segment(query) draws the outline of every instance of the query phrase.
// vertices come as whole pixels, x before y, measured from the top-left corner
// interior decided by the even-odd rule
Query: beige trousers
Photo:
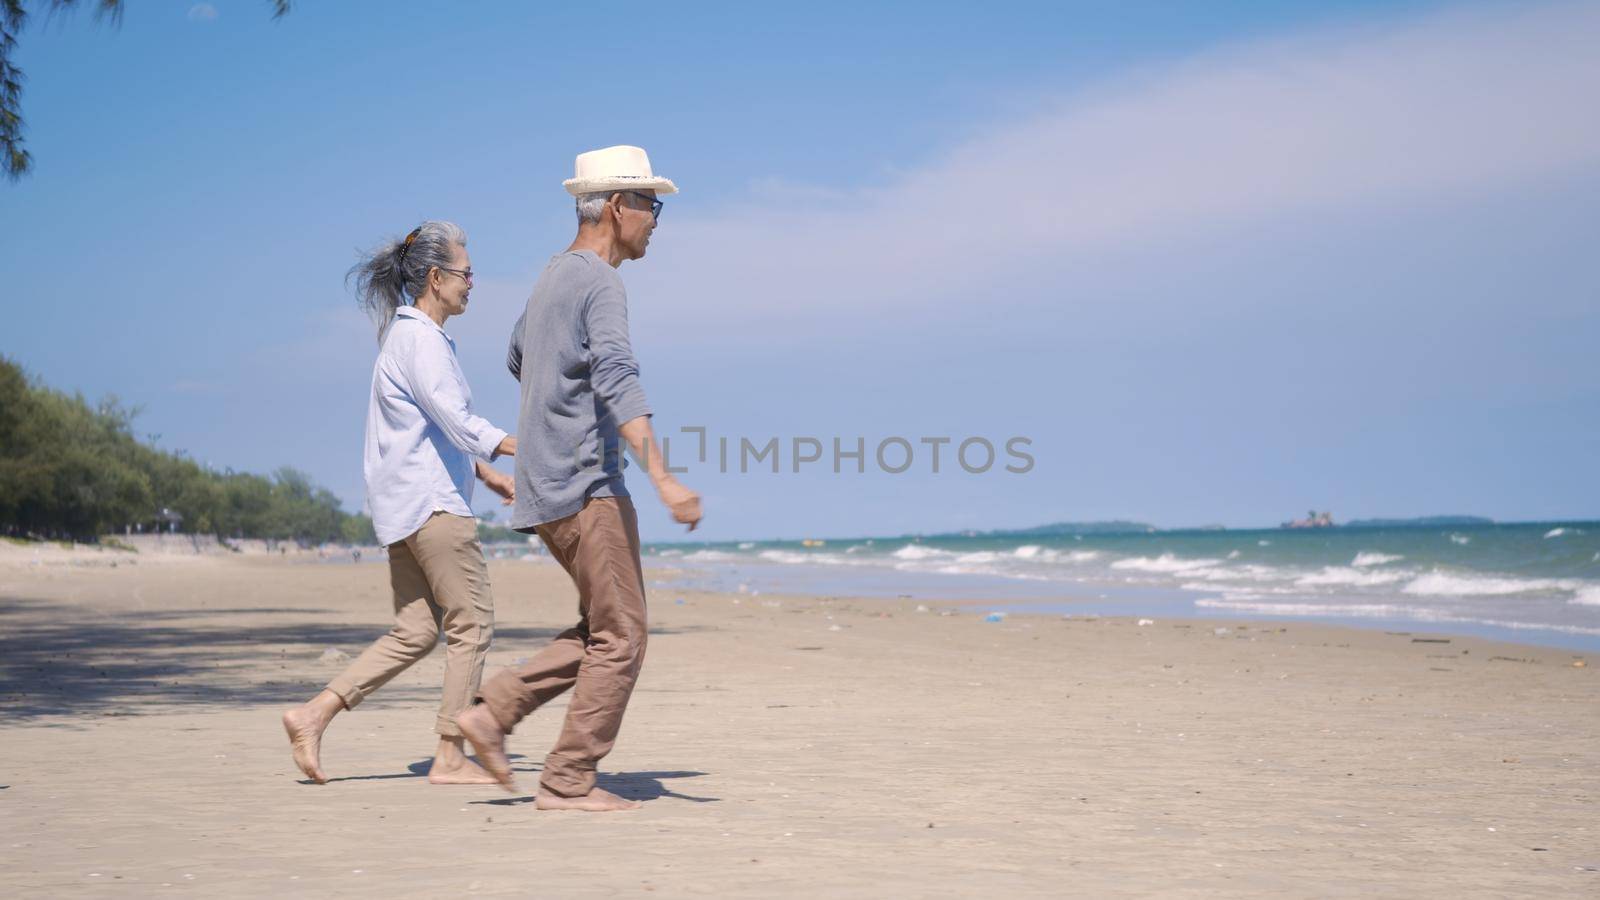
[[[647,639],[646,609],[636,512],[628,497],[590,497],[580,513],[537,527],[537,532],[555,558],[571,576],[578,588],[580,620],[522,665],[503,670],[485,683],[479,697],[506,733],[533,711],[570,688],[572,694],[560,736],[544,764],[540,786],[558,795],[570,797],[586,795],[594,786],[597,763],[612,750],[643,660]]]
[[[493,632],[493,602],[484,556],[476,536],[476,519],[436,511],[415,534],[388,546],[391,582],[394,595],[395,623],[391,631],[374,642],[328,686],[351,709],[406,668],[430,654],[443,631],[447,644],[444,689],[434,731],[443,736],[461,736],[455,717],[468,706],[479,685]]]

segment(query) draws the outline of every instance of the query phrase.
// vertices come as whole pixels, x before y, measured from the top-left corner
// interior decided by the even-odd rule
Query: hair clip
[[[399,263],[403,265],[406,256],[412,243],[420,234],[422,227],[418,225],[405,239],[399,253]]]

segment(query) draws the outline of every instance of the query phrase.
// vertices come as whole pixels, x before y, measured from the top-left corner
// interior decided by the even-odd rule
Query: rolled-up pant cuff
[[[327,690],[339,696],[347,710],[352,710],[361,703],[365,696],[353,683],[340,676],[326,686]]]
[[[504,734],[510,735],[516,726],[531,710],[522,709],[523,703],[519,703],[520,697],[520,682],[513,678],[507,680],[507,672],[502,672],[482,683],[482,688],[474,695],[473,702],[487,710]]]
[[[541,788],[562,797],[581,797],[587,795],[594,789],[596,781],[596,764],[592,761],[574,759],[552,753],[546,759],[540,782]]]

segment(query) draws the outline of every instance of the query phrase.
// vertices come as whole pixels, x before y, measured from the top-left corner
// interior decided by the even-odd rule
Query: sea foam
[[[916,544],[909,544],[893,552],[891,556],[897,559],[911,561],[954,556],[949,552],[935,548],[931,548]]]
[[[1574,589],[1571,582],[1553,579],[1496,577],[1454,574],[1436,570],[1430,573],[1419,576],[1402,588],[1402,592],[1411,595],[1436,596],[1471,596],[1504,595]]]
[[[1195,571],[1217,565],[1222,560],[1211,558],[1181,559],[1169,553],[1165,553],[1156,558],[1144,557],[1132,557],[1118,560],[1110,564],[1113,569],[1160,573],[1175,573]]]
[[[1357,554],[1351,564],[1356,567],[1365,567],[1381,565],[1402,560],[1406,557],[1402,555],[1385,554],[1378,552],[1362,551]]]
[[[1298,577],[1295,583],[1301,586],[1374,586],[1398,582],[1408,577],[1408,573],[1388,571],[1368,571],[1351,567],[1340,567],[1328,566],[1319,572]]]
[[[1593,585],[1595,586],[1584,587],[1578,590],[1575,596],[1569,600],[1569,603],[1588,606],[1600,606],[1600,585]]]

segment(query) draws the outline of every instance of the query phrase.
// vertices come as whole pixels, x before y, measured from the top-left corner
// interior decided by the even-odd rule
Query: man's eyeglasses
[[[465,281],[470,284],[473,280],[473,271],[470,269],[454,269],[442,267],[437,267],[441,271],[456,275]]]
[[[647,194],[637,191],[624,191],[620,193],[630,194],[644,199],[648,201],[650,205],[650,212],[654,220],[659,221],[660,214],[664,205],[662,201],[656,199]]]

